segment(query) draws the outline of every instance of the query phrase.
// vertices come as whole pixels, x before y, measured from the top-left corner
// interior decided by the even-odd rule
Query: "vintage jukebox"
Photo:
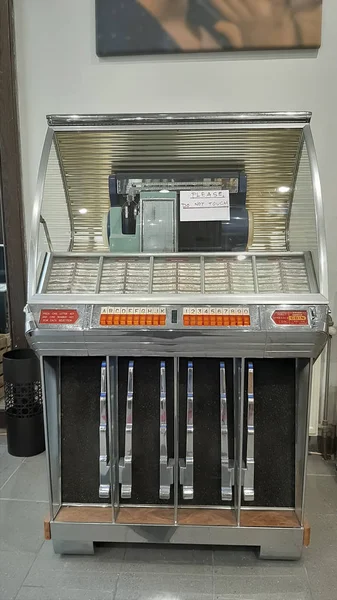
[[[321,190],[308,113],[275,113],[267,114],[238,114],[49,116],[37,187],[29,260],[29,290],[26,317],[28,342],[41,358],[50,492],[51,535],[56,553],[93,552],[93,542],[136,542],[259,546],[263,558],[300,558],[303,544],[308,418],[312,368],[327,340],[327,267]]]

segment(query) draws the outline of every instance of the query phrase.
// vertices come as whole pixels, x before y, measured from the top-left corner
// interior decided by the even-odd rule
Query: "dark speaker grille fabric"
[[[160,362],[165,359],[147,357],[134,359],[133,427],[132,440],[132,495],[130,499],[120,499],[120,503],[155,504],[173,504],[173,487],[172,485],[170,502],[159,499],[159,492],[160,480],[159,476],[160,410]],[[124,456],[125,438],[126,403],[128,366],[130,358],[118,358],[118,398],[119,454],[120,458]],[[167,427],[167,437],[168,457],[172,459],[174,455],[173,440],[174,433],[173,410],[173,359],[166,359]]]
[[[63,357],[61,361],[61,462],[62,484],[62,502],[67,503],[107,503],[108,499],[100,499],[98,494],[99,488],[99,415],[100,379],[102,357]]]
[[[179,489],[179,503],[183,505],[228,505],[230,502],[223,502],[221,498],[221,451],[220,428],[220,359],[197,358],[193,360],[194,372],[194,393],[193,412],[194,434],[194,500],[187,501],[183,499],[181,485]],[[179,379],[179,457],[186,458],[186,423],[187,371],[188,359],[180,359]],[[229,457],[234,458],[234,439],[233,434],[234,430],[233,379],[233,363],[232,359],[225,359],[229,434]]]
[[[243,502],[244,506],[279,507],[294,507],[295,499],[295,359],[251,359],[254,367],[255,437],[254,441],[255,449],[255,497],[253,502]],[[246,456],[247,438],[247,432],[245,427],[244,438],[244,457]],[[248,358],[246,364],[245,391],[245,398],[247,398],[247,378]],[[244,423],[247,424],[247,410],[244,414]]]

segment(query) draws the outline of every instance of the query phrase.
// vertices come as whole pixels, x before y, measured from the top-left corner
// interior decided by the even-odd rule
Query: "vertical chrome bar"
[[[278,260],[280,276],[281,280],[282,290],[283,293],[287,293],[288,289],[287,291],[285,283],[284,270],[282,261],[282,257],[281,256]]]
[[[52,262],[51,257],[51,253],[47,253],[46,252],[44,261],[38,283],[37,294],[39,294],[46,289]]]
[[[177,525],[178,523],[178,513],[179,491],[179,358],[174,355],[174,366],[174,374],[173,372],[174,380],[174,475],[173,479],[174,491],[174,524]]]
[[[244,415],[244,400],[245,366],[245,359],[238,359],[236,365],[236,375],[237,397],[237,418],[238,440],[237,457],[238,461],[237,466],[237,523],[240,527],[241,517],[242,489],[243,481],[243,437]]]
[[[101,381],[100,404],[99,444],[99,468],[100,474],[99,497],[102,498],[109,498],[110,494],[110,469],[108,453],[108,446],[107,439],[109,439],[108,434],[107,403],[107,364],[105,360],[101,363]]]
[[[174,460],[172,459],[168,460],[167,449],[167,420],[166,397],[166,366],[163,360],[160,365],[160,482],[159,497],[160,499],[169,500],[171,492],[171,486],[173,482],[173,468]]]
[[[193,482],[194,469],[193,446],[193,436],[194,432],[193,421],[193,361],[188,361],[187,380],[187,410],[186,433],[186,459],[182,459],[180,462],[180,482],[183,487],[183,498],[186,500],[192,500],[194,495]]]
[[[150,261],[149,270],[150,268],[149,277],[149,282],[148,293],[151,294],[152,292],[153,283],[154,269],[154,256],[152,256],[150,257]]]
[[[111,375],[111,380],[114,379],[114,388],[111,384],[111,393],[112,433],[111,435],[113,452],[112,457],[113,462],[112,466],[113,472],[112,479],[114,487],[114,496],[113,513],[114,521],[116,521],[118,515],[120,495],[119,482],[119,427],[118,422],[119,410],[118,406],[119,402],[118,391],[118,357],[116,357],[111,368],[113,372],[113,378]]]
[[[52,481],[50,449],[50,435],[48,417],[48,410],[46,393],[45,376],[45,371],[44,367],[46,359],[40,356],[41,383],[43,403],[44,432],[45,434],[46,460],[47,473],[48,483],[48,492],[49,508],[50,518],[53,519],[55,515],[54,511],[53,502],[53,488]]]
[[[244,501],[254,501],[254,467],[255,463],[254,458],[254,372],[253,363],[249,362],[248,365],[248,399],[247,422],[247,452],[244,476]]]
[[[107,404],[107,445],[108,463],[110,466],[109,472],[110,482],[110,491],[112,510],[112,522],[115,523],[115,509],[116,487],[114,468],[114,463],[115,459],[114,452],[113,441],[115,433],[114,430],[113,405],[115,398],[115,373],[114,366],[115,360],[107,356],[106,358],[107,368],[106,372]]]
[[[122,294],[123,293],[127,292],[126,291],[127,280],[128,264],[128,260],[129,259],[125,258],[124,279],[123,288]]]
[[[204,294],[205,292],[205,258],[206,257],[202,256],[200,258],[200,269],[201,287],[201,293]]]
[[[259,287],[258,278],[257,267],[256,256],[254,255],[252,255],[252,263],[253,273],[254,285],[254,289],[255,293],[259,293]]]
[[[119,480],[121,484],[121,498],[130,498],[132,493],[132,439],[133,417],[133,387],[134,365],[134,361],[129,361],[128,372],[127,394],[126,407],[125,445],[124,458],[121,458],[119,464]]]
[[[316,293],[318,288],[314,270],[312,261],[311,254],[308,250],[304,254],[305,265],[308,282],[310,293]]]
[[[95,292],[96,294],[99,293],[101,280],[103,268],[103,264],[104,258],[102,255],[99,260],[98,272],[97,273],[96,287]]]
[[[296,419],[295,442],[295,511],[301,525],[303,526],[304,522],[305,497],[306,485],[306,476],[309,438],[310,402],[310,394],[312,387],[312,381],[313,359],[298,358],[296,361]]]
[[[233,496],[232,489],[234,479],[233,460],[229,460],[228,437],[228,418],[227,403],[226,380],[225,363],[221,361],[220,366],[220,416],[221,450],[221,496],[223,501],[231,501]]]

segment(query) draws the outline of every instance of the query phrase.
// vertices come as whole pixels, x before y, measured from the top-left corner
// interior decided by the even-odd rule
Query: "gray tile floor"
[[[0,600],[207,600],[337,600],[337,481],[333,465],[324,463],[319,456],[311,456],[309,460],[307,512],[312,528],[312,543],[299,562],[287,562],[259,561],[252,549],[139,546],[99,546],[92,557],[62,557],[54,555],[51,543],[43,541],[43,518],[48,514],[45,455],[23,459],[8,456],[5,436],[0,436]]]

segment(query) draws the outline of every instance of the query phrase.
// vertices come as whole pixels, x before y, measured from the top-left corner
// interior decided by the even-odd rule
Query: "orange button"
[[[155,314],[154,316],[153,314],[153,325],[157,325],[155,326],[159,325],[159,315]]]
[[[212,326],[216,326],[217,324],[216,316],[211,316],[210,319],[210,325]]]
[[[184,326],[189,326],[190,324],[190,316],[188,315],[184,315],[183,318],[183,322]]]
[[[113,315],[108,315],[107,320],[107,325],[112,325],[113,323]]]
[[[166,315],[160,315],[159,324],[162,325],[166,325]]]
[[[244,322],[243,321],[243,316],[237,316],[237,325],[239,326],[243,326]]]
[[[223,324],[223,316],[221,315],[217,315],[216,320],[217,327],[218,326],[222,326]]]
[[[236,317],[235,315],[231,315],[230,318],[230,326],[236,326]]]
[[[134,315],[133,320],[133,324],[135,325],[139,325],[140,323],[140,315],[138,314],[136,315]]]
[[[210,316],[208,315],[204,315],[203,318],[203,322],[204,326],[209,326],[210,324]]]
[[[197,320],[196,316],[192,315],[190,317],[190,324],[191,326],[195,326],[197,324]]]
[[[230,326],[230,317],[226,315],[227,316],[223,316],[223,325],[226,326]]]
[[[151,314],[147,314],[146,317],[146,325],[152,325],[153,323],[153,315]]]
[[[120,325],[126,325],[127,316],[124,314],[122,315],[120,315]]]
[[[128,315],[127,318],[126,323],[128,326],[133,325],[133,315]]]
[[[203,316],[197,316],[197,325],[199,326],[203,326]]]
[[[244,325],[246,326],[250,326],[250,316],[245,316],[243,317],[244,321]]]
[[[140,325],[145,325],[146,323],[146,315],[140,315]]]
[[[100,325],[106,325],[107,315],[103,314],[105,315],[101,315],[100,318]]]
[[[113,324],[115,325],[119,325],[120,323],[120,316],[119,314],[115,314],[113,318]]]

